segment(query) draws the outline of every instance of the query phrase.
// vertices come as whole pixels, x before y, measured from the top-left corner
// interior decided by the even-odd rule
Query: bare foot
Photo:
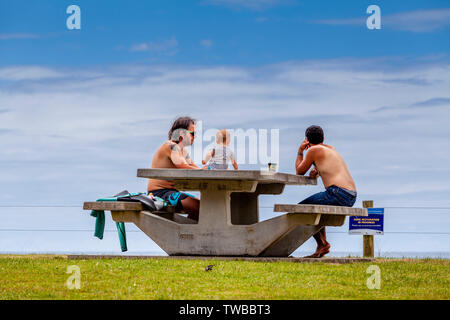
[[[330,250],[329,250],[331,246],[330,245],[328,242],[323,246],[318,246],[315,253],[311,254],[313,255],[306,256],[303,258],[321,258],[325,255],[329,253]]]

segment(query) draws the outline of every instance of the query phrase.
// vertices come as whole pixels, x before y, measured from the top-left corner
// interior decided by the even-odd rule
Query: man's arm
[[[183,155],[181,150],[179,146],[175,144],[174,144],[170,146],[170,159],[177,169],[200,169],[194,164],[190,158],[187,159],[192,163],[189,163],[185,157]]]
[[[189,165],[194,167],[196,169],[200,169],[193,161],[189,155],[188,153],[185,157],[186,160]]]
[[[320,177],[320,175],[319,171],[315,168],[313,168],[310,172],[309,177],[314,179],[318,177],[319,175]]]
[[[312,165],[314,161],[314,150],[309,150],[304,158],[300,153],[299,153],[297,157],[296,168],[296,174],[299,175],[303,175],[309,170]]]
[[[314,162],[315,150],[313,149],[309,150],[306,155],[305,157],[304,155],[304,151],[308,149],[308,145],[307,141],[304,141],[301,145],[298,151],[296,162],[296,174],[299,175],[304,175],[309,169],[313,163]]]

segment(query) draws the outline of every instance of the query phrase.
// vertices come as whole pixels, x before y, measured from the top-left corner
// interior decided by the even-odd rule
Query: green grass
[[[0,256],[0,299],[450,299],[450,261],[436,259],[410,260],[379,259],[374,262],[347,264],[263,262],[209,260],[149,259],[117,259],[69,260],[62,256]],[[381,290],[369,290],[365,284],[370,274],[366,273],[367,268],[374,263],[381,268]],[[65,284],[68,277],[66,270],[69,265],[78,265],[81,271],[81,289],[69,290]],[[204,267],[213,263],[213,271],[205,272]]]

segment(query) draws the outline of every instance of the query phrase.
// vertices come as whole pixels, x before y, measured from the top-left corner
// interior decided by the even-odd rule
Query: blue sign
[[[364,217],[360,216],[351,216],[349,220],[349,234],[368,235],[384,235],[384,208],[368,208],[368,216]]]

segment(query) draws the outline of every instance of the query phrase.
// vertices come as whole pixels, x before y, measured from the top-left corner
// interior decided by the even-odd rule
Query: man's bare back
[[[342,156],[337,152],[335,148],[330,145],[321,144],[310,147],[308,153],[313,152],[313,163],[321,178],[325,188],[334,185],[349,190],[356,191],[356,187],[353,179]]]
[[[174,143],[168,141],[161,145],[160,147],[155,153],[152,160],[151,168],[177,168],[170,159],[171,147]],[[164,180],[152,179],[148,179],[148,186],[147,190],[152,191],[150,190],[165,189],[174,189],[174,186],[172,182]]]

